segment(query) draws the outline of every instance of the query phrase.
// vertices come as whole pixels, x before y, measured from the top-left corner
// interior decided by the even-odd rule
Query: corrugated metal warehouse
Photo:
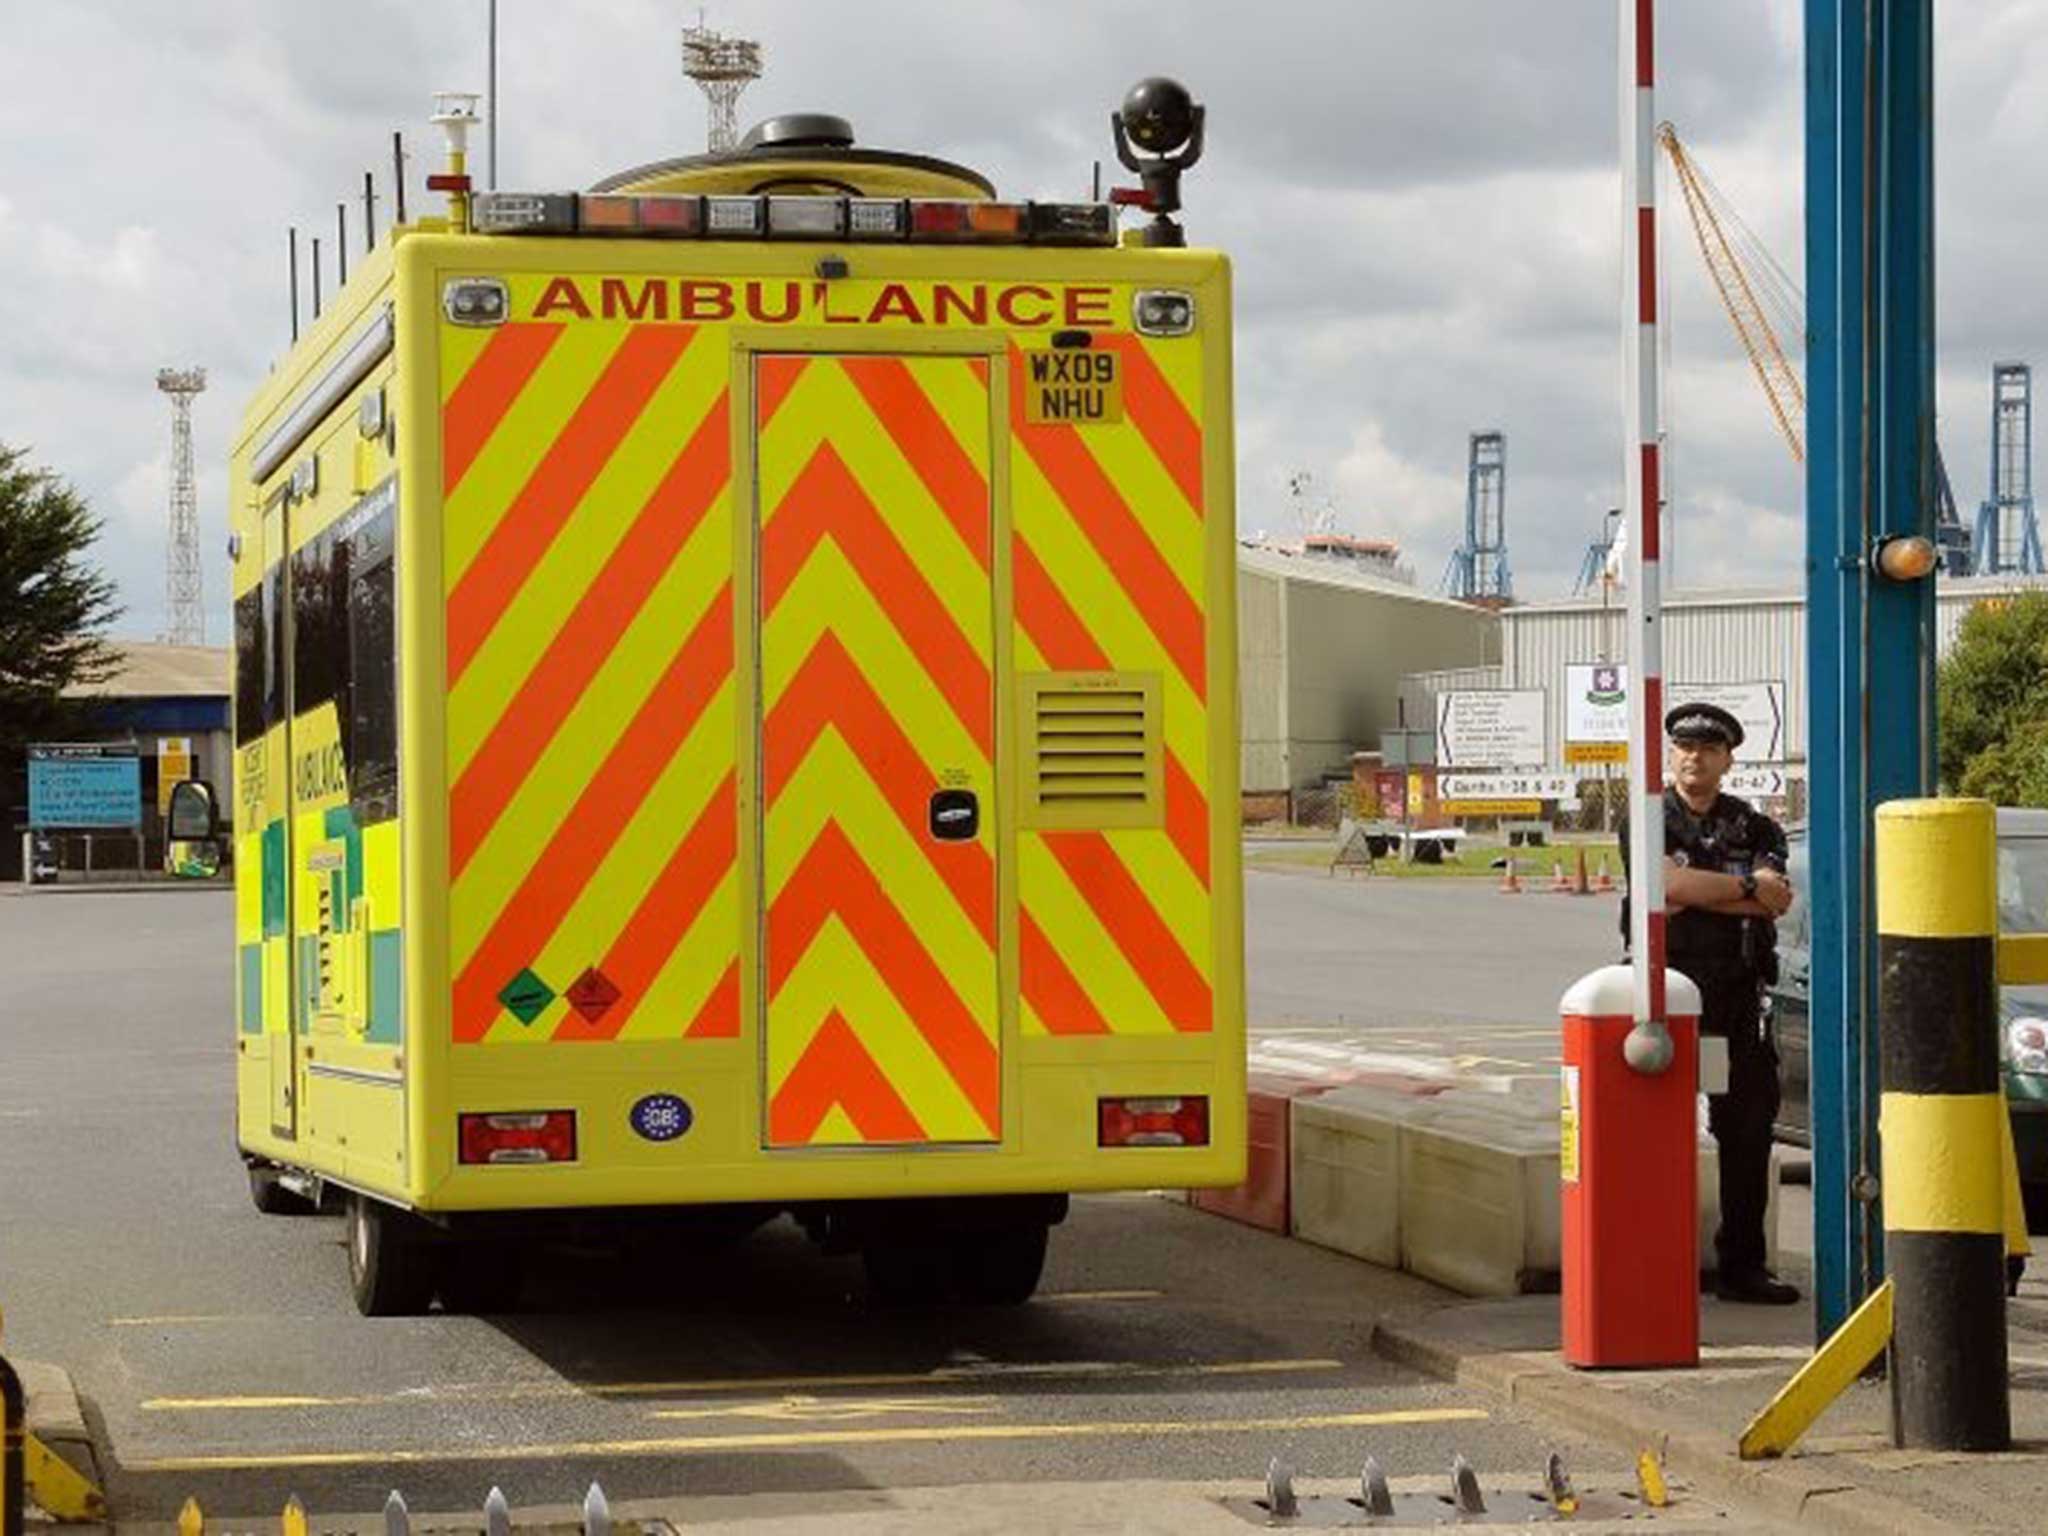
[[[1400,681],[1407,674],[1444,668],[1490,665],[1501,659],[1495,615],[1331,559],[1249,544],[1239,548],[1239,632],[1243,789],[1248,797],[1276,794],[1317,783],[1325,773],[1348,772],[1353,750],[1378,747],[1381,731],[1396,727]]]
[[[1671,691],[1687,683],[1780,682],[1784,687],[1786,722],[1784,760],[1798,762],[1807,758],[1804,594],[1798,590],[1719,589],[1669,593],[1664,606],[1664,669]],[[1495,667],[1447,670],[1406,680],[1403,691],[1412,719],[1432,719],[1434,694],[1462,688],[1544,689],[1547,693],[1547,730],[1552,764],[1561,763],[1565,728],[1565,672],[1567,665],[1625,660],[1625,605],[1618,593],[1610,604],[1585,600],[1532,603],[1507,609],[1498,614],[1500,659]],[[2048,585],[2040,577],[1941,578],[1936,595],[1938,646],[1945,655],[1965,614],[1981,600]]]

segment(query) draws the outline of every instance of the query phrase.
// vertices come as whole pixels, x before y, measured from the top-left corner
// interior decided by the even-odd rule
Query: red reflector
[[[701,202],[695,196],[649,195],[639,199],[641,224],[645,230],[679,234],[693,234],[698,232],[701,222]]]
[[[1103,1147],[1164,1146],[1205,1146],[1209,1144],[1209,1100],[1204,1096],[1137,1098],[1105,1098],[1098,1101],[1098,1146]]]
[[[911,227],[913,235],[958,235],[966,233],[969,228],[967,204],[959,202],[914,200],[911,205]]]
[[[463,1114],[459,1117],[459,1161],[463,1164],[528,1164],[573,1162],[576,1157],[575,1115],[572,1111]]]
[[[426,178],[427,190],[434,191],[467,193],[471,188],[471,178],[466,175],[443,173],[433,173]]]

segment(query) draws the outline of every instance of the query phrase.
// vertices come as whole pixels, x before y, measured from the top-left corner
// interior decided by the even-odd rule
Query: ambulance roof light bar
[[[494,235],[615,236],[793,240],[905,240],[915,243],[1034,244],[1052,246],[1114,246],[1117,242],[1116,209],[1108,202],[1060,203],[790,195],[746,196],[654,194],[475,192],[469,198],[470,227],[477,233]]]

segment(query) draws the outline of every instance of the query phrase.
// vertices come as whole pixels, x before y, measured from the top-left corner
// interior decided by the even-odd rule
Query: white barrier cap
[[[1558,1006],[1562,1016],[1590,1018],[1633,1018],[1635,1005],[1632,967],[1618,964],[1602,967],[1583,976],[1566,991]],[[1666,967],[1666,1015],[1697,1018],[1702,1010],[1701,997],[1697,985],[1682,973]]]

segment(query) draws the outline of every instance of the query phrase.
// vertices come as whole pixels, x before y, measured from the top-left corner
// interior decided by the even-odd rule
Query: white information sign
[[[1566,669],[1565,740],[1567,747],[1621,744],[1625,748],[1628,739],[1627,666],[1620,663],[1569,664]]]
[[[1724,792],[1747,799],[1784,797],[1788,792],[1790,784],[1796,780],[1803,781],[1807,775],[1804,764],[1794,766],[1734,768],[1724,777],[1721,787]]]
[[[1438,697],[1437,765],[1440,770],[1534,768],[1547,762],[1544,691],[1537,689],[1523,690],[1472,690],[1447,692]]]
[[[1685,703],[1708,703],[1726,710],[1741,722],[1745,742],[1733,754],[1739,763],[1773,763],[1783,759],[1784,684],[1776,680],[1717,684],[1674,682],[1666,686],[1670,707]]]
[[[1576,795],[1578,779],[1571,775],[1542,773],[1499,773],[1477,774],[1456,773],[1440,775],[1438,783],[1438,792],[1441,799],[1530,799],[1563,801]]]

